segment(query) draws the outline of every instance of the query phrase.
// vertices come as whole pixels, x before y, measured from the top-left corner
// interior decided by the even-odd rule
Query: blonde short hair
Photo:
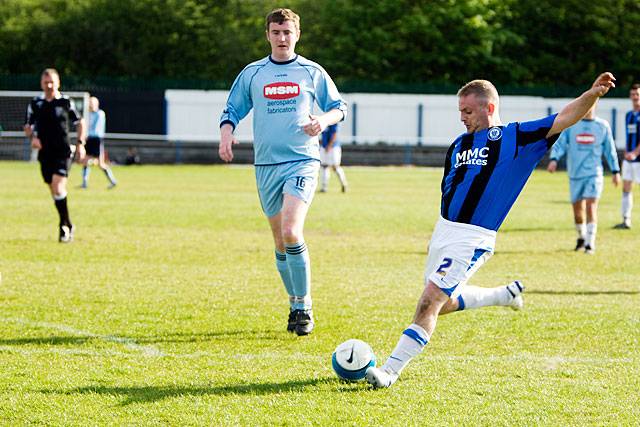
[[[499,99],[498,91],[492,83],[487,80],[482,80],[478,79],[467,83],[458,91],[457,96],[462,97],[474,94],[478,98],[490,103],[497,104]]]
[[[43,70],[41,74],[41,78],[45,76],[49,76],[53,77],[53,76],[57,77],[58,81],[60,81],[60,76],[57,70],[53,68],[45,68],[47,69]]]

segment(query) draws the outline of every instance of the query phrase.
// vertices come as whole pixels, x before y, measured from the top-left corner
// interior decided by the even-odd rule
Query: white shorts
[[[324,147],[320,147],[320,155],[321,165],[326,166],[340,166],[341,162],[341,155],[342,153],[341,146],[337,146],[328,151]]]
[[[473,225],[448,221],[441,217],[436,225],[430,242],[425,273],[425,285],[430,280],[452,299],[457,297],[461,289],[469,279],[492,255],[494,250],[496,235],[495,231]]]
[[[622,179],[626,181],[632,181],[636,183],[640,183],[640,162],[631,162],[627,160],[623,160],[622,167]]]

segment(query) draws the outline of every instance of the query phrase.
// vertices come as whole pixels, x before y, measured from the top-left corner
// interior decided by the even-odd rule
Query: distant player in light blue
[[[499,95],[494,85],[485,80],[475,80],[464,85],[458,92],[460,117],[468,131],[455,140],[448,150],[444,165],[440,218],[436,225],[430,241],[423,292],[418,302],[413,321],[404,331],[387,361],[380,367],[368,368],[365,379],[375,388],[389,387],[395,383],[402,371],[413,358],[420,354],[433,336],[438,316],[456,311],[495,305],[505,305],[521,308],[523,287],[519,281],[495,288],[472,286],[466,283],[490,257],[494,251],[497,232],[536,166],[556,140],[562,131],[578,122],[596,102],[614,86],[614,76],[610,73],[603,73],[596,79],[591,88],[565,106],[559,113],[533,121],[502,124],[499,114]]]
[[[549,172],[556,172],[558,162],[566,153],[567,159],[567,170],[570,181],[571,202],[573,207],[575,225],[578,235],[575,251],[584,248],[585,253],[591,254],[595,253],[595,243],[597,231],[597,215],[598,203],[603,187],[603,173],[602,156],[604,156],[613,175],[613,182],[616,187],[620,182],[620,170],[615,145],[610,126],[606,121],[595,116],[595,104],[587,113],[580,122],[563,131],[551,150],[549,163],[547,168]]]
[[[345,118],[347,107],[330,77],[321,66],[295,53],[295,47],[300,35],[299,16],[289,9],[276,9],[266,16],[266,36],[271,46],[271,55],[247,65],[238,76],[231,87],[226,106],[220,118],[221,139],[219,149],[221,159],[229,163],[233,158],[232,146],[238,143],[233,133],[239,122],[253,109],[254,159],[257,187],[262,208],[269,221],[275,244],[276,266],[289,296],[290,308],[286,330],[303,336],[311,333],[314,327],[311,294],[311,274],[309,254],[303,235],[304,222],[315,192],[320,161],[318,137],[323,130]],[[314,114],[314,101],[324,113],[318,115]]]
[[[106,129],[106,115],[104,111],[99,108],[99,101],[97,97],[91,97],[89,103],[90,112],[89,117],[89,121],[88,136],[86,146],[86,156],[83,162],[82,179],[82,188],[87,188],[90,170],[89,166],[97,160],[99,167],[102,169],[110,183],[108,188],[114,188],[117,183],[112,171],[106,161],[104,151],[104,140]]]
[[[327,190],[330,174],[330,168],[336,172],[341,185],[341,189],[343,193],[347,191],[347,182],[345,174],[341,164],[342,147],[339,139],[337,135],[338,125],[334,124],[326,128],[322,134],[322,138],[320,150],[321,167],[320,186],[320,192],[326,192]]]

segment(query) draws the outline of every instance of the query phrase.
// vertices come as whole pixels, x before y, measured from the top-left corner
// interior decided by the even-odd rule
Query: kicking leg
[[[370,368],[366,374],[366,380],[376,388],[389,387],[395,382],[406,365],[424,349],[435,329],[438,315],[449,299],[447,295],[432,282],[428,281],[418,303],[412,324],[405,329],[390,357],[380,368]]]

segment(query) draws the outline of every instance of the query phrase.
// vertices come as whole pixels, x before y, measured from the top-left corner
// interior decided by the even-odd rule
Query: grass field
[[[71,170],[70,213],[77,226],[76,241],[68,246],[57,243],[57,216],[36,164],[0,162],[0,272],[0,419],[2,424],[93,425],[589,425],[638,425],[640,418],[640,262],[640,205],[635,208],[637,227],[627,232],[610,229],[619,219],[620,192],[607,181],[601,205],[597,254],[573,253],[574,235],[566,175],[536,171],[499,233],[495,256],[474,277],[473,284],[493,287],[519,278],[527,287],[524,312],[493,307],[442,316],[430,344],[390,390],[371,390],[365,383],[340,383],[331,370],[330,355],[337,344],[351,337],[369,341],[381,361],[385,360],[410,320],[421,289],[427,243],[438,214],[441,170],[418,168],[347,168],[351,192],[341,195],[334,176],[330,193],[317,195],[307,221],[306,236],[313,262],[313,291],[317,329],[310,337],[296,337],[286,333],[287,300],[275,269],[271,236],[258,204],[252,168],[240,166],[146,166],[115,169],[120,185],[108,192],[104,176],[94,168],[88,190],[78,190],[80,168]]]

